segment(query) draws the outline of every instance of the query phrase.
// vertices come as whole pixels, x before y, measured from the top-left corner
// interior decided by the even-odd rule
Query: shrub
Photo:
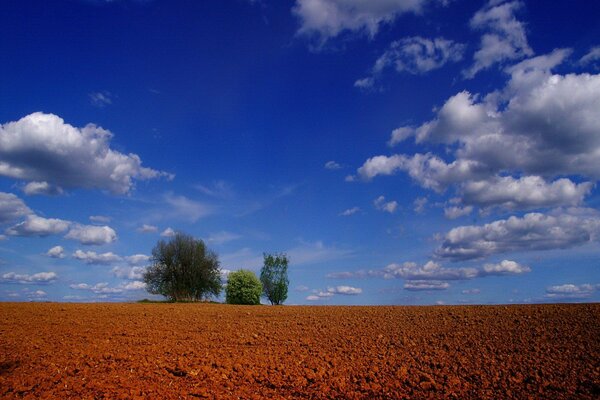
[[[150,293],[163,295],[172,301],[198,301],[211,296],[219,296],[221,289],[221,276],[217,254],[207,248],[202,240],[195,239],[191,236],[181,233],[177,234],[168,241],[160,240],[152,251],[152,264],[146,271],[143,278]]]
[[[225,289],[226,295],[226,302],[229,304],[234,304],[255,305],[260,304],[260,298],[262,291],[262,285],[254,272],[242,269],[231,273],[228,275],[228,282]]]

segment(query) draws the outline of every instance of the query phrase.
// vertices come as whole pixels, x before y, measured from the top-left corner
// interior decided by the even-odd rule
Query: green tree
[[[260,281],[262,282],[264,295],[265,295],[272,305],[281,305],[287,299],[289,282],[287,272],[289,260],[286,254],[282,253],[268,254],[264,252],[264,264],[261,270],[260,277]]]
[[[222,286],[220,270],[220,265],[217,254],[207,248],[203,241],[195,239],[191,236],[181,233],[177,233],[167,241],[161,239],[152,250],[152,264],[145,272],[143,278],[150,293],[162,295],[173,301],[197,301],[220,294]]]
[[[228,282],[225,289],[226,295],[226,302],[229,304],[233,304],[256,305],[260,304],[260,299],[262,292],[262,284],[254,272],[242,269],[231,273],[228,275]]]

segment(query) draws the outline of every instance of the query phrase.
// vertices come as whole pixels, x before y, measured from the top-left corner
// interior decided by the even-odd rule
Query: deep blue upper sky
[[[223,270],[260,269],[263,252],[286,252],[290,257],[290,304],[389,304],[490,303],[600,300],[600,190],[600,25],[600,3],[588,1],[340,0],[247,1],[85,0],[30,1],[0,2],[0,273],[0,300],[106,301],[148,298],[139,277],[156,242],[176,229],[203,239],[219,254]]]

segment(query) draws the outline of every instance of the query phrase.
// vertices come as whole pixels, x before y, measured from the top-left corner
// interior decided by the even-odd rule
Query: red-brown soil
[[[62,304],[0,303],[0,398],[208,398],[231,399],[288,398],[398,399],[402,398],[585,399],[600,398],[600,304],[566,305],[400,307],[355,307],[235,306],[204,304]]]

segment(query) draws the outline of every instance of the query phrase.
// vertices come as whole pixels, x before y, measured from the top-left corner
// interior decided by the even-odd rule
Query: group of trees
[[[149,293],[162,295],[173,301],[198,301],[218,296],[223,288],[221,276],[220,263],[216,254],[205,246],[204,242],[182,233],[177,233],[169,241],[160,240],[152,251],[152,263],[147,269],[143,278]],[[232,304],[260,304],[260,297],[265,296],[272,305],[280,305],[287,299],[289,282],[287,272],[289,260],[285,254],[268,254],[264,253],[264,262],[259,279],[254,272],[243,269],[229,273],[225,287],[226,302]]]

